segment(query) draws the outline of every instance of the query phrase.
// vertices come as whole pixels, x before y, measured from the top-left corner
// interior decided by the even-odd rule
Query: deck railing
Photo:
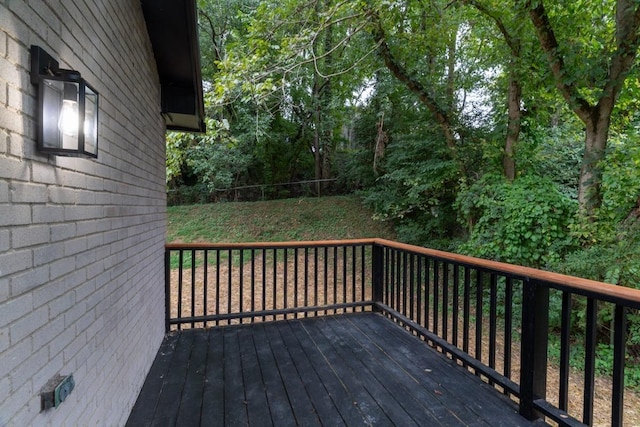
[[[530,419],[545,416],[561,425],[593,425],[598,334],[596,317],[599,309],[608,308],[611,313],[612,373],[609,394],[611,425],[622,426],[624,409],[624,375],[628,316],[637,315],[640,308],[640,291],[543,271],[422,248],[380,239],[342,241],[234,244],[171,244],[166,246],[166,330],[370,310],[384,313],[518,402],[521,414]],[[554,362],[558,380],[548,381],[550,336],[559,337],[552,343],[559,346],[559,360]],[[580,408],[570,407],[569,385],[582,387]],[[584,358],[577,370],[570,366],[570,353],[583,346]],[[572,319],[584,319],[585,330],[577,331]],[[584,343],[575,343],[576,337],[584,337]]]

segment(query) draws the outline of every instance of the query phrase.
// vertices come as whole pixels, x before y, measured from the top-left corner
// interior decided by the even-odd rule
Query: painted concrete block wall
[[[139,1],[66,0],[58,1],[0,0],[0,426],[121,425],[125,422],[163,336],[163,250],[166,220],[164,124],[160,115],[160,96],[157,72]],[[44,155],[36,151],[36,87],[30,84],[30,44],[40,45],[66,68],[76,69],[100,93],[99,159],[67,158]],[[74,374],[75,390],[61,406],[41,413],[40,390],[55,374]]]

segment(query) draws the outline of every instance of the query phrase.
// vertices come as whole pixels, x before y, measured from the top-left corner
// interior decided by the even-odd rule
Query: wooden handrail
[[[283,248],[306,247],[340,246],[371,245],[375,243],[377,239],[373,238],[367,238],[363,239],[331,240],[305,241],[264,242],[247,242],[225,243],[169,243],[165,245],[165,249],[244,249],[262,249]]]

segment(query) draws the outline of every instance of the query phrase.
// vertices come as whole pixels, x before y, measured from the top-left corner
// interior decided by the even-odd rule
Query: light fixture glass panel
[[[52,148],[56,149],[62,147],[62,140],[59,128],[59,121],[64,95],[64,82],[56,80],[43,79],[40,88],[40,100],[42,107],[40,120],[42,121],[42,137],[40,140],[43,148],[47,149]]]
[[[98,151],[98,95],[92,88],[87,85],[85,88],[85,103],[84,126],[84,148],[86,153],[93,155],[97,157]]]
[[[79,145],[78,135],[80,125],[79,110],[78,106],[79,100],[80,84],[72,82],[64,82],[64,88],[62,104],[58,124],[59,131],[61,132],[62,148],[66,150],[79,150]]]

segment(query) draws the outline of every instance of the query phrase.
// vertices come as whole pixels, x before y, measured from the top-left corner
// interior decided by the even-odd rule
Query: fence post
[[[549,310],[549,288],[527,278],[523,282],[522,317],[521,353],[520,396],[519,413],[527,419],[532,420],[542,417],[540,413],[534,410],[533,403],[536,399],[546,398],[546,384]]]
[[[383,303],[383,289],[384,267],[384,248],[375,242],[372,246],[372,298],[375,303]]]

